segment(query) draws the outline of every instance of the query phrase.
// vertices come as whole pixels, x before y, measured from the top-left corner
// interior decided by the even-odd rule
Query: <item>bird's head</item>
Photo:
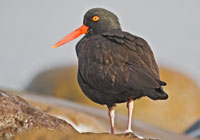
[[[95,9],[91,9],[85,14],[83,24],[89,27],[88,32],[90,34],[97,34],[109,31],[115,29],[120,29],[120,24],[116,15],[113,13],[105,9],[101,8],[93,8]]]
[[[122,29],[120,28],[120,24],[116,15],[113,13],[105,9],[101,8],[93,8],[86,12],[85,16],[84,17],[83,25],[79,28],[63,38],[63,39],[56,43],[52,48],[55,48],[67,43],[81,35],[86,33],[90,35],[98,34],[112,30],[118,29]]]

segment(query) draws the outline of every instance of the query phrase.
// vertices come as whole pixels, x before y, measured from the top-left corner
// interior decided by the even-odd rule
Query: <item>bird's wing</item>
[[[147,70],[148,68],[152,73],[155,78],[159,78],[159,72],[157,64],[156,64],[154,56],[152,51],[150,47],[147,42],[143,39],[139,37],[133,35],[129,33],[116,30],[116,31],[111,32],[107,33],[104,33],[103,36],[106,37],[111,40],[116,42],[117,43],[122,44],[120,45],[126,47],[129,49],[133,56],[130,56],[129,63],[137,63],[138,65],[147,66]],[[138,59],[135,59],[136,58]]]
[[[100,36],[95,36],[89,39],[91,41],[85,41],[81,48],[78,47],[80,53],[78,53],[79,61],[79,68],[84,79],[87,83],[91,87],[95,89],[106,91],[114,93],[115,92],[123,92],[124,90],[131,89],[141,90],[142,91],[148,89],[152,89],[159,88],[165,82],[160,81],[158,69],[152,52],[149,46],[146,41],[141,38],[137,37],[125,32],[119,31],[114,31],[112,32],[104,33]]]
[[[129,82],[134,84],[138,83],[138,88],[140,86],[139,85],[144,86],[151,88],[157,88],[161,86],[159,85],[163,85],[167,84],[161,81],[160,82],[159,71],[158,66],[157,65],[152,51],[150,47],[147,42],[143,39],[139,37],[132,35],[129,33],[117,30],[112,32],[101,34],[105,37],[114,42],[116,42],[116,50],[114,54],[113,52],[114,59],[123,58],[124,60],[125,65],[127,65],[132,75],[129,80]]]

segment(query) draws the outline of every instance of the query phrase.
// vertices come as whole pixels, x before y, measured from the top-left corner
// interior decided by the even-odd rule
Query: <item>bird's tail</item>
[[[155,89],[155,91],[150,92],[149,91],[147,96],[152,99],[155,100],[164,100],[168,98],[168,96],[166,92],[164,91],[162,87]]]

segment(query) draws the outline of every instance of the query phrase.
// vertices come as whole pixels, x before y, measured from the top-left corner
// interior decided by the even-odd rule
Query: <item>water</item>
[[[78,39],[62,47],[55,49],[49,48],[60,39],[75,29],[82,25],[82,19],[84,14],[89,8],[96,7],[104,7],[116,13],[119,17],[123,29],[146,39],[152,47],[158,63],[161,65],[173,68],[183,72],[191,76],[200,84],[200,37],[200,20],[199,15],[200,11],[199,7],[200,1],[196,0],[189,0],[191,1],[181,0],[174,1],[172,0],[164,1],[154,0],[150,1],[140,0],[131,1],[101,0],[88,0],[80,1],[82,0],[65,1],[67,0],[54,1],[42,0],[28,1],[24,0],[12,1],[6,0],[8,1],[0,1],[0,49],[1,53],[0,58],[0,86],[17,89],[23,89],[37,73],[43,70],[60,65],[65,65],[77,64],[77,60],[74,47]]]

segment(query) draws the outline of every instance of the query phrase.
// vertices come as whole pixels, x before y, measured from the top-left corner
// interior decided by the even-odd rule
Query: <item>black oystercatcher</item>
[[[110,119],[111,133],[114,133],[114,107],[116,103],[127,102],[128,114],[128,126],[126,132],[132,132],[131,127],[131,120],[133,105],[133,101],[142,97],[146,96],[154,100],[163,100],[168,98],[168,96],[161,87],[166,85],[166,83],[160,80],[158,67],[155,61],[153,53],[151,49],[145,40],[122,30],[120,24],[116,15],[110,11],[100,8],[95,8],[90,10],[85,14],[83,24],[81,27],[65,37],[53,46],[54,49],[74,39],[83,34],[86,34],[78,43],[76,46],[76,50],[78,58],[78,81],[82,90],[87,97],[98,104],[107,105],[109,111],[108,112]]]

